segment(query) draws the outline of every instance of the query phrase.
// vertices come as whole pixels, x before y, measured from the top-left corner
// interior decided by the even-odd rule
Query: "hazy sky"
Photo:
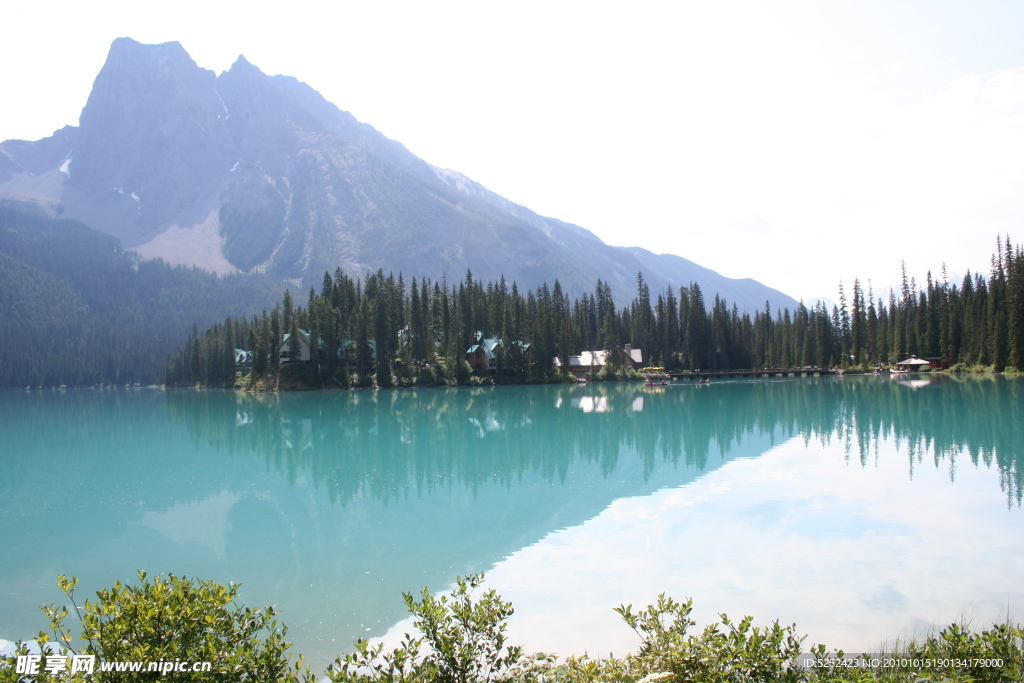
[[[199,65],[220,73],[241,53],[268,74],[291,74],[428,161],[461,172],[499,193],[540,213],[583,225],[610,243],[679,254],[733,277],[752,277],[797,297],[836,296],[837,283],[872,279],[876,287],[898,282],[901,258],[920,279],[946,262],[951,273],[987,268],[998,232],[1024,240],[1024,2],[859,0],[852,2],[789,1],[622,3],[568,2],[313,3],[219,2],[99,2],[7,3],[0,52],[0,138],[37,139],[76,121],[112,40],[121,35],[149,43],[179,40]]]

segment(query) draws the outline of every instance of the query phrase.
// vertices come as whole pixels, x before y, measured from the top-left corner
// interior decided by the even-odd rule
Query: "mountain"
[[[142,261],[135,253],[121,249],[116,238],[95,231],[77,221],[51,217],[39,206],[0,201],[0,350],[0,388],[71,385],[163,383],[169,353],[182,345],[194,324],[203,329],[230,316],[254,314],[276,302],[280,294],[279,283],[265,276],[243,274],[221,277],[196,269],[172,266],[157,260]]]
[[[287,76],[268,76],[241,56],[229,70],[217,75],[198,66],[178,42],[149,46],[121,37],[115,40],[81,115],[80,124],[35,142],[12,140],[0,143],[0,197],[36,201],[116,238],[144,257],[200,267],[221,274],[250,271],[308,284],[339,267],[355,276],[379,268],[419,276],[459,278],[470,268],[477,279],[496,280],[501,276],[530,288],[558,278],[571,295],[591,290],[599,277],[610,283],[619,302],[633,298],[637,272],[641,271],[653,291],[698,282],[710,303],[716,291],[745,310],[761,309],[767,299],[776,310],[797,305],[791,297],[751,280],[730,279],[681,257],[610,246],[582,227],[539,215],[500,196],[456,172],[435,167],[331,103],[306,84]]]

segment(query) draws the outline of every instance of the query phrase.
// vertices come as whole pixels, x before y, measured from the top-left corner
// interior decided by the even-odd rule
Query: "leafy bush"
[[[233,604],[238,594],[238,586],[173,576],[148,578],[145,572],[139,571],[139,585],[131,586],[116,582],[112,588],[97,591],[97,602],[86,601],[80,607],[75,601],[76,578],[58,577],[58,584],[68,597],[82,625],[78,640],[64,622],[69,613],[67,607],[46,606],[42,608],[50,620],[55,646],[77,654],[76,643],[86,642],[82,654],[95,655],[98,661],[123,662],[151,662],[164,661],[211,662],[210,672],[101,672],[98,663],[94,673],[85,680],[107,683],[144,680],[177,681],[309,681],[313,679],[303,665],[301,655],[293,665],[287,656],[286,627],[276,625],[274,608],[254,609]],[[24,681],[8,659],[6,667],[0,669],[0,681]],[[44,672],[34,679],[38,681],[59,680]],[[37,640],[46,646],[50,634],[40,633]],[[20,644],[22,654],[26,651],[24,642]]]
[[[444,364],[439,362],[433,366],[434,382],[440,385],[445,385],[449,374]]]
[[[458,359],[453,362],[454,367],[453,370],[455,383],[460,386],[467,384],[472,373],[472,369],[468,362],[463,359]]]
[[[736,625],[724,614],[720,614],[721,622],[708,625],[700,635],[687,635],[687,629],[695,623],[691,618],[692,600],[680,603],[662,594],[654,604],[634,614],[630,604],[615,609],[642,640],[638,653],[627,658],[628,670],[645,675],[664,673],[671,674],[674,680],[714,683],[737,680],[795,682],[802,679],[804,671],[796,666],[794,660],[801,652],[802,637],[798,637],[794,626],[781,627],[777,620],[768,628],[752,627],[753,617],[746,616]]]
[[[483,582],[483,574],[457,579],[456,587],[450,596],[435,597],[424,587],[419,599],[408,593],[403,594],[408,609],[415,616],[414,625],[424,637],[415,638],[407,634],[399,646],[386,654],[382,645],[370,646],[367,640],[361,638],[356,645],[356,652],[336,661],[328,668],[327,677],[337,683],[367,683],[379,681],[390,683],[429,681],[440,683],[470,683],[513,680],[520,671],[525,658],[521,647],[506,645],[506,621],[513,612],[512,604],[502,600],[493,589],[485,592],[477,602],[473,600],[472,593]]]
[[[587,681],[653,681],[663,678],[671,680],[716,683],[729,680],[758,681],[799,681],[804,673],[793,664],[802,643],[793,626],[781,627],[776,621],[768,628],[752,627],[751,616],[734,625],[724,614],[721,623],[708,626],[699,636],[687,636],[686,630],[695,623],[690,617],[693,602],[679,603],[661,594],[655,604],[634,614],[631,604],[615,609],[642,639],[639,652],[624,659],[590,660],[587,656],[573,657],[558,665],[552,655],[537,653],[527,657],[520,646],[506,646],[505,622],[514,609],[491,589],[475,602],[471,593],[483,582],[483,575],[477,575],[459,579],[451,596],[434,597],[425,588],[418,600],[410,594],[403,594],[421,638],[407,634],[398,647],[385,654],[383,645],[372,646],[364,639],[357,642],[356,652],[336,661],[328,670],[328,678],[337,683],[414,683],[427,680],[445,683],[487,683],[505,681],[576,683]]]
[[[987,374],[996,372],[994,365],[972,364],[964,362],[953,364],[947,371],[955,374],[962,373]]]
[[[419,597],[403,594],[419,635],[408,635],[391,651],[360,638],[354,653],[339,658],[327,669],[326,678],[336,683],[637,683],[798,682],[865,683],[869,681],[947,681],[989,683],[1024,680],[1024,627],[1008,623],[977,633],[958,623],[922,641],[892,647],[883,657],[911,662],[894,668],[846,668],[803,670],[796,661],[804,640],[793,626],[754,627],[751,616],[734,623],[725,614],[698,634],[690,634],[692,601],[681,603],[661,594],[655,603],[635,613],[629,604],[615,609],[640,638],[640,649],[624,658],[593,659],[575,655],[560,663],[549,653],[525,654],[521,647],[507,644],[506,623],[514,608],[491,589],[474,598],[485,577],[481,574],[458,579],[452,594],[436,596],[424,588]],[[150,580],[140,571],[138,587],[116,585],[98,592],[99,601],[78,606],[74,601],[75,579],[58,578],[81,621],[86,654],[96,654],[101,661],[209,661],[214,664],[210,673],[105,672],[57,678],[46,672],[30,676],[17,673],[10,657],[0,661],[0,683],[67,681],[313,681],[301,658],[293,664],[286,655],[285,627],[276,625],[273,608],[254,610],[233,605],[239,587],[169,576]],[[42,648],[74,651],[76,640],[64,623],[68,609],[46,606],[55,641],[40,632]],[[819,644],[808,650],[815,657],[842,657]],[[26,643],[19,643],[18,655],[27,653]],[[981,665],[994,660],[1001,660],[1002,666]]]

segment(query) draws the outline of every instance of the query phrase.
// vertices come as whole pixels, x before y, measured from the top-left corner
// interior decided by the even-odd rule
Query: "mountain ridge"
[[[742,310],[796,308],[793,298],[755,281],[727,278],[680,256],[658,254],[636,247],[611,247],[585,228],[540,215],[497,194],[460,173],[432,165],[332,103],[307,84],[291,76],[268,76],[242,56],[219,76],[198,66],[178,42],[147,46],[128,38],[117,38],[95,82],[77,127],[69,126],[42,140],[0,142],[0,196],[58,207],[68,216],[116,237],[146,257],[199,266],[218,273],[255,272],[306,285],[339,267],[355,276],[378,268],[429,277],[460,277],[469,269],[485,280],[507,279],[529,288],[558,279],[571,296],[590,290],[599,277],[610,284],[619,301],[631,299],[640,272],[654,291],[700,283],[709,303],[717,292]]]

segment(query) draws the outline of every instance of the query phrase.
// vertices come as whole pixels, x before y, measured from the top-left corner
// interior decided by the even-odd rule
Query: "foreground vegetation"
[[[806,650],[794,626],[754,626],[751,616],[736,622],[726,616],[693,635],[692,602],[680,603],[664,595],[638,612],[629,604],[614,609],[640,638],[639,650],[622,658],[592,659],[585,655],[564,659],[545,653],[526,654],[521,647],[507,644],[507,620],[515,610],[492,589],[475,598],[484,576],[458,578],[452,594],[436,596],[424,588],[419,597],[403,594],[417,631],[391,650],[360,639],[354,653],[338,658],[325,674],[334,683],[499,683],[591,683],[621,681],[626,683],[751,681],[766,682],[966,681],[999,683],[1024,680],[1024,625],[1004,624],[977,633],[957,623],[919,642],[910,642],[883,654],[896,661],[892,666],[873,668],[835,666],[809,669],[796,661],[804,651],[821,660],[843,656],[820,645]],[[213,665],[210,672],[133,673],[102,671],[98,665],[92,674],[47,673],[44,661],[37,676],[17,672],[14,656],[0,662],[0,683],[23,681],[311,681],[316,679],[300,658],[290,659],[285,628],[273,621],[274,608],[252,609],[233,604],[239,588],[172,576],[150,579],[140,571],[138,586],[116,585],[98,592],[98,601],[78,606],[74,596],[77,580],[57,579],[81,622],[80,639],[65,625],[67,607],[45,606],[53,634],[39,633],[38,640],[48,647],[76,653],[95,655],[99,661],[210,661]],[[29,652],[25,643],[19,643],[18,655]]]
[[[318,387],[471,384],[472,371],[465,361],[467,350],[482,338],[499,338],[493,371],[483,376],[492,382],[556,381],[561,373],[551,360],[557,357],[564,369],[570,356],[593,350],[609,350],[613,366],[626,343],[643,352],[644,362],[672,371],[752,368],[839,367],[865,371],[916,355],[941,358],[959,370],[979,366],[998,373],[1012,367],[1024,371],[1024,250],[1000,239],[989,276],[968,273],[960,284],[928,275],[923,288],[904,272],[900,292],[890,292],[886,302],[855,280],[849,302],[840,284],[839,304],[829,311],[820,302],[810,309],[801,303],[796,310],[742,312],[717,295],[709,305],[698,284],[652,293],[639,273],[636,297],[626,306],[617,306],[608,285],[599,279],[593,292],[571,300],[558,281],[523,294],[514,282],[481,282],[468,273],[463,281],[453,284],[413,278],[411,284],[380,271],[359,281],[340,271],[324,275],[321,291],[310,290],[306,306],[297,306],[288,291],[277,307],[251,319],[228,319],[202,333],[196,327],[187,345],[171,357],[167,373],[168,385],[236,386],[235,348],[252,352],[246,383],[251,387],[278,388],[283,358],[299,357],[299,330],[307,331],[311,362],[302,365],[299,384]]]

